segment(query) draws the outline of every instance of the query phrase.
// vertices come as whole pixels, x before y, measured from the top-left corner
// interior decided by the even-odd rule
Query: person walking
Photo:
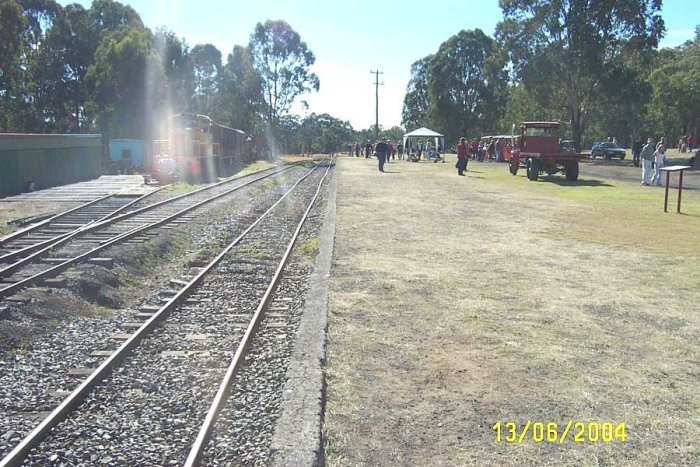
[[[643,147],[643,145],[642,141],[637,141],[635,140],[632,145],[633,164],[635,167],[639,167],[640,163],[640,159],[641,151]]]
[[[387,156],[386,160],[388,163],[393,154],[394,149],[393,145],[391,141],[387,139]]]
[[[660,141],[657,145],[654,155],[655,160],[654,175],[651,183],[657,186],[661,186],[661,170],[664,166],[665,162],[665,158],[666,146],[665,137],[662,137]]]
[[[464,171],[466,170],[467,164],[468,153],[468,149],[465,138],[461,137],[459,143],[457,147],[457,158],[458,158],[456,166],[459,176],[465,176]]]
[[[371,142],[369,141],[368,140],[365,146],[365,158],[370,158],[373,150],[373,146]]]
[[[650,175],[652,171],[652,162],[654,158],[654,153],[655,149],[653,141],[651,138],[648,138],[647,143],[642,149],[640,155],[642,166],[642,185],[647,186],[650,184],[649,181]]]
[[[398,157],[399,160],[403,160],[403,153],[404,147],[402,143],[400,142],[398,142],[396,149],[397,149]]]
[[[494,160],[495,158],[495,140],[491,139],[487,147],[488,159],[490,160]]]
[[[379,172],[384,172],[384,164],[387,156],[388,150],[388,146],[385,138],[377,142],[374,148],[378,159]]]

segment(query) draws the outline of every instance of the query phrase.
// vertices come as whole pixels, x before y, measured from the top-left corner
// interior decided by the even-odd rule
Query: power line
[[[378,70],[371,70],[370,73],[375,75],[375,118],[376,116],[375,123],[375,141],[379,139],[378,136],[379,132],[378,119],[378,89],[379,85],[384,85],[384,82],[380,83],[378,78],[380,74],[383,74],[383,72]]]

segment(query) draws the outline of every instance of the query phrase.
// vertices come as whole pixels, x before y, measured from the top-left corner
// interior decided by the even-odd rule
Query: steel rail
[[[157,207],[168,202],[171,202],[206,191],[227,183],[231,183],[238,180],[268,171],[273,171],[279,167],[272,167],[238,177],[230,178],[204,187],[145,207],[131,212],[119,217],[115,222],[140,213]],[[56,215],[39,223],[11,234],[0,239],[0,247],[7,241],[13,240],[22,235],[28,233],[62,217],[101,201],[115,195],[116,191],[98,199],[89,202]],[[121,208],[121,211],[125,209],[146,197],[170,186],[166,185],[147,194],[142,197],[131,202]],[[113,217],[113,213],[100,219],[99,222],[105,221]],[[295,163],[285,167],[275,173],[283,171],[300,163]],[[103,224],[95,224],[95,229]],[[5,259],[4,255],[0,260]]]
[[[85,261],[102,251],[118,243],[122,242],[139,235],[146,231],[159,227],[191,211],[253,183],[291,168],[293,166],[288,166],[282,170],[275,172],[269,173],[261,177],[248,181],[241,185],[206,199],[159,220],[136,227],[128,231],[118,235],[89,251],[67,260],[46,270],[12,284],[0,290],[0,299],[11,295],[41,280],[52,277],[74,265]],[[20,267],[15,268],[16,264],[0,271],[0,277],[10,268],[18,269]],[[92,226],[74,234],[75,235],[83,233],[89,230],[93,230],[94,226]],[[27,259],[33,259],[43,253],[43,250],[32,255]],[[68,242],[72,237],[70,236],[58,242],[62,244]]]
[[[111,218],[146,198],[151,196],[168,186],[164,186],[138,197],[114,210],[110,213],[96,220],[89,222],[82,226],[67,232],[57,235],[52,238],[7,254],[0,256],[0,263],[10,261],[36,251],[44,249],[55,244],[64,238],[84,228],[92,223],[102,222]],[[60,215],[63,216],[68,214],[66,212]],[[0,271],[0,276],[3,274]]]
[[[88,202],[68,210],[55,215],[38,223],[29,226],[23,229],[19,230],[1,238],[0,239],[0,246],[4,245],[8,242],[40,228],[62,217],[73,213],[78,210],[85,208],[109,198],[116,193],[112,192],[102,197]]]
[[[109,376],[114,368],[161,322],[168,317],[178,304],[186,298],[201,282],[204,278],[224,257],[235,246],[278,205],[306,178],[317,168],[315,167],[302,177],[275,203],[247,228],[231,243],[179,291],[171,298],[156,312],[128,339],[96,369],[57,407],[4,458],[0,462],[0,467],[15,467],[21,465],[30,451],[38,446],[46,437],[52,428],[57,425],[76,409],[92,389]]]
[[[301,230],[320,193],[324,181],[334,160],[331,159],[313,197],[299,223],[270,283],[255,312],[243,336],[231,361],[224,377],[202,425],[185,463],[185,467],[191,467],[199,465],[201,459],[214,427],[217,418],[228,398],[234,375],[244,358],[250,344],[253,334],[259,325],[260,319],[268,305],[275,290]]]
[[[92,223],[75,230],[68,235],[52,244],[25,257],[15,263],[0,270],[0,277],[6,277],[12,274],[34,260],[43,256],[50,251],[67,243],[77,236],[87,233],[107,225],[111,225],[126,219],[169,203],[180,200],[184,197],[210,189],[212,187],[206,187],[202,189],[172,198],[167,199],[121,215],[100,222]],[[241,185],[194,205],[196,207],[221,197],[255,182],[290,169],[297,164],[285,166],[281,169],[276,171],[271,171],[258,178],[249,181]],[[101,251],[106,244],[112,245],[111,240],[96,248],[97,251]],[[178,212],[178,216],[195,208],[191,207]],[[7,296],[3,293],[10,288],[0,289],[0,298]],[[225,182],[227,183],[240,180],[249,176],[248,175]],[[24,280],[28,280],[38,276],[44,273],[40,273]],[[119,234],[112,239],[122,238],[123,234]],[[160,221],[146,225],[152,227]],[[261,171],[249,175],[259,175]],[[44,271],[46,272],[53,270],[54,268]],[[220,182],[217,186],[221,185],[224,182]],[[51,276],[43,276],[39,279]],[[18,285],[21,281],[13,285]],[[57,266],[61,266],[65,263],[63,263]]]

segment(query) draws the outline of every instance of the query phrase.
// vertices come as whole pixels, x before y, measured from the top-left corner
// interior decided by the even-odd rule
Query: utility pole
[[[370,73],[375,75],[375,118],[376,116],[375,123],[375,141],[379,140],[378,134],[379,136],[378,117],[378,85],[384,85],[384,83],[379,83],[379,74],[383,74],[383,72],[376,70],[371,70]]]

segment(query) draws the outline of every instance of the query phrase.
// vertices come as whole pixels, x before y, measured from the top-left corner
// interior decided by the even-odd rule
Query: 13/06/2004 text
[[[608,443],[616,441],[626,442],[627,436],[626,425],[624,421],[616,423],[610,422],[586,421],[576,421],[569,419],[565,425],[553,421],[547,422],[526,420],[524,424],[519,424],[515,421],[497,422],[491,427],[495,433],[495,442],[501,442],[522,444],[526,440],[531,440],[538,444],[544,442],[562,444],[568,440],[578,443],[595,443],[599,442]]]

